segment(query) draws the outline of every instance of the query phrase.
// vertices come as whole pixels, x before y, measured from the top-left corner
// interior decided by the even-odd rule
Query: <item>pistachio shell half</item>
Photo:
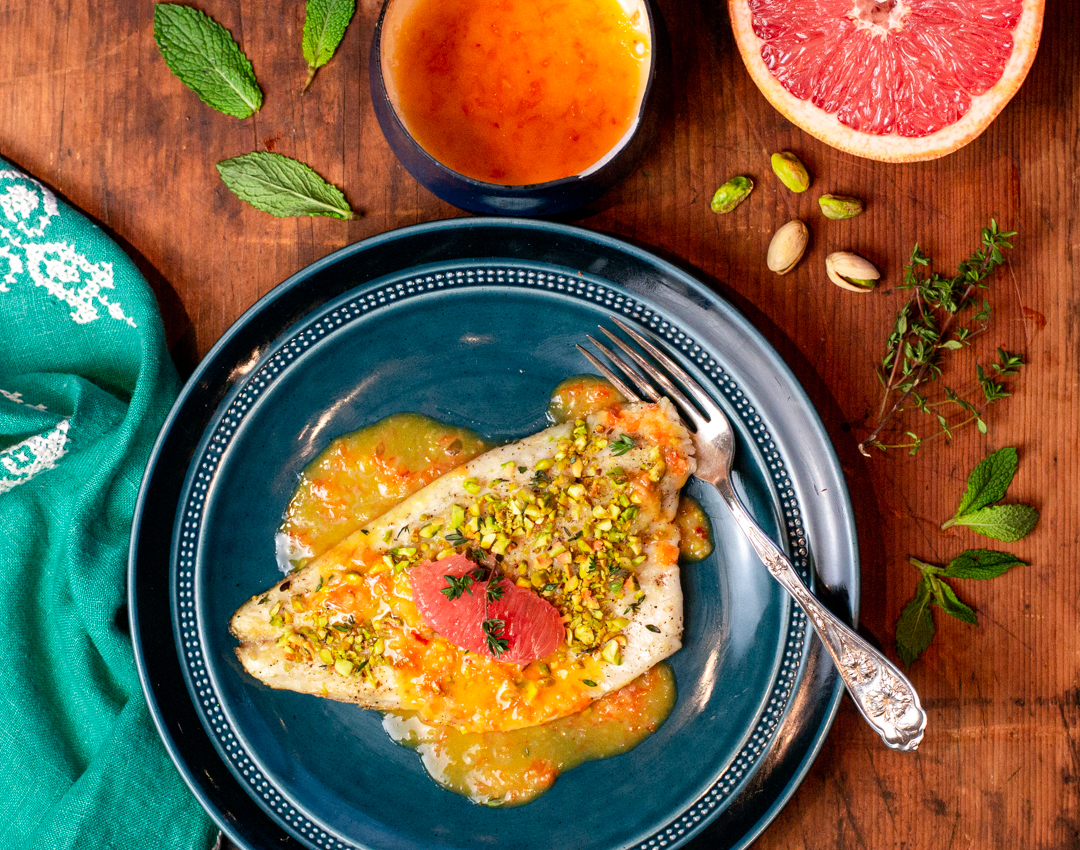
[[[775,233],[770,243],[767,254],[767,265],[769,269],[781,275],[788,273],[798,263],[806,249],[809,239],[809,231],[805,223],[798,219],[787,222]]]
[[[877,281],[880,277],[880,273],[875,266],[865,259],[855,254],[847,252],[833,252],[826,257],[826,269],[829,279],[836,285],[848,290],[858,292],[867,292],[875,287]]]

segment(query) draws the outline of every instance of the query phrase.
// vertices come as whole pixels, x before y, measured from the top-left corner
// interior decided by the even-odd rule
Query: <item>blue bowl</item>
[[[637,120],[631,135],[606,163],[581,174],[546,182],[526,185],[504,185],[482,181],[457,172],[438,161],[421,146],[408,131],[389,98],[381,60],[382,32],[388,9],[395,0],[385,0],[374,33],[369,59],[369,74],[372,100],[379,124],[392,150],[411,175],[422,185],[440,198],[460,208],[476,213],[523,216],[552,216],[577,210],[591,203],[629,175],[647,152],[658,132],[671,74],[671,55],[666,29],[659,11],[653,0],[644,0],[651,36],[652,60]]]

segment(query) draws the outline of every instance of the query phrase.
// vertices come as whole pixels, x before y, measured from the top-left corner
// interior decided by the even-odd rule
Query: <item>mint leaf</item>
[[[204,102],[218,111],[241,119],[249,117],[261,107],[263,97],[250,63],[226,29],[201,12],[191,7],[171,4],[154,4],[154,35],[161,54],[171,71]]]
[[[328,183],[313,170],[303,163],[280,154],[265,152],[254,152],[217,163],[217,168],[227,187],[238,197],[258,209],[278,217],[295,216],[329,216],[341,219],[353,219],[355,215],[339,189]]]
[[[1030,506],[1019,504],[1007,504],[987,507],[961,516],[954,520],[954,524],[968,527],[982,535],[1006,542],[1016,541],[1027,535],[1035,526],[1039,518],[1038,510]]]
[[[906,666],[910,666],[929,645],[933,638],[935,629],[930,609],[931,593],[927,579],[923,576],[918,585],[915,597],[904,607],[896,624],[896,647],[900,658]]]
[[[344,36],[345,31],[355,12],[355,0],[307,0],[306,6],[302,48],[304,57],[308,64],[308,75],[303,88],[305,91],[311,83],[317,70],[330,60]]]
[[[968,606],[960,601],[949,584],[940,580],[935,580],[935,602],[951,616],[974,625],[978,624],[975,612]]]
[[[967,483],[967,489],[952,520],[946,523],[943,528],[955,523],[956,519],[962,515],[984,507],[1002,499],[1017,470],[1018,460],[1016,449],[1012,447],[1005,447],[991,454],[976,466],[969,476]]]
[[[1001,575],[1013,566],[1026,565],[1023,561],[1010,554],[991,550],[966,550],[949,563],[944,572],[945,576],[953,578],[972,579],[990,579]]]

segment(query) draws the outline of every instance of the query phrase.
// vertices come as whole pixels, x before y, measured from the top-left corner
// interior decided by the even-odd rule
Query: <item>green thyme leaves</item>
[[[467,592],[471,597],[474,579],[470,572],[459,577],[452,575],[443,575],[447,582],[447,586],[441,589],[441,593],[449,600],[453,601],[460,597]]]
[[[505,625],[505,621],[497,618],[488,618],[483,621],[482,627],[486,640],[486,644],[489,651],[493,656],[497,657],[508,651],[508,640],[504,637]]]
[[[445,541],[452,546],[461,546],[465,545],[470,541],[458,530],[456,529],[449,532],[447,532],[444,536]]]
[[[1006,542],[1013,542],[1027,535],[1037,524],[1039,517],[1038,511],[1031,506],[1019,504],[992,504],[1002,499],[1017,470],[1018,458],[1016,448],[1006,447],[991,454],[975,467],[968,479],[967,487],[955,515],[941,525],[943,530],[955,526],[966,526],[985,536]]]
[[[633,439],[628,435],[624,433],[617,439],[611,442],[609,446],[613,455],[620,456],[626,453],[636,445]]]
[[[307,165],[280,154],[265,152],[254,152],[217,163],[217,168],[227,187],[238,197],[258,209],[276,216],[328,216],[340,219],[352,219],[355,215],[341,191],[326,181]]]
[[[959,265],[955,276],[944,276],[930,270],[930,258],[915,244],[900,288],[912,294],[898,312],[876,372],[884,390],[872,433],[858,445],[861,452],[869,457],[869,449],[906,449],[913,455],[926,441],[937,438],[951,439],[957,429],[971,424],[983,434],[989,429],[984,415],[988,406],[1011,395],[999,378],[1017,374],[1025,362],[1021,356],[998,348],[998,361],[986,369],[975,363],[976,381],[970,389],[945,387],[931,394],[932,387],[942,376],[949,354],[970,347],[974,337],[990,328],[991,304],[982,294],[990,288],[989,279],[1004,262],[1004,251],[1013,248],[1010,240],[1016,232],[1001,230],[994,219],[981,232],[981,246]],[[909,413],[921,412],[933,431],[929,434],[903,429]],[[883,436],[891,432],[897,435],[890,438]]]
[[[171,71],[204,102],[216,110],[241,119],[249,117],[261,108],[263,97],[250,62],[225,28],[201,12],[191,7],[172,4],[156,4],[154,11],[154,35],[161,54]]]
[[[989,550],[969,550],[962,553],[944,568],[912,557],[908,561],[922,572],[914,599],[904,607],[896,624],[896,649],[903,663],[909,667],[930,644],[935,634],[932,606],[938,607],[948,615],[972,625],[977,625],[977,613],[960,600],[946,579],[990,579],[1002,574],[1012,567],[1026,563],[1010,554]]]
[[[487,586],[486,597],[486,602],[493,602],[501,600],[505,593],[505,586],[500,578],[495,577],[490,579]]]
[[[308,66],[308,75],[303,87],[305,91],[310,85],[318,69],[329,62],[341,41],[355,11],[355,0],[307,0],[302,45],[303,54]]]

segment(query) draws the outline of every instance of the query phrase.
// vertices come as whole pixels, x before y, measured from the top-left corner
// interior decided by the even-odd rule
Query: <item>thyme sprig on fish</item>
[[[509,649],[508,641],[505,637],[505,621],[500,618],[488,618],[488,607],[489,603],[500,600],[505,592],[502,578],[495,575],[493,569],[488,576],[484,605],[484,617],[482,628],[485,635],[487,647],[493,656],[498,657]]]
[[[455,529],[443,535],[446,542],[452,546],[460,546],[467,545],[469,541],[459,530]]]
[[[467,592],[471,597],[474,580],[471,572],[458,577],[448,574],[444,576],[448,585],[440,590],[450,601],[456,600]]]
[[[609,447],[613,455],[618,456],[625,454],[636,445],[632,437],[624,433],[617,439],[609,443]]]
[[[486,602],[493,602],[502,599],[505,593],[505,588],[500,578],[494,578],[489,581],[486,592]]]
[[[505,591],[504,579],[494,573],[494,569],[479,566],[461,576],[443,575],[448,585],[440,590],[452,602],[467,593],[472,596],[472,589],[476,583],[487,582],[484,598],[484,615],[482,627],[488,649],[496,657],[509,650],[508,641],[504,636],[505,630],[505,620],[488,617],[488,605],[503,598]]]
[[[502,619],[494,618],[488,618],[483,621],[482,627],[486,638],[487,647],[493,656],[497,657],[509,650],[508,640],[504,637],[505,623]]]
[[[988,290],[988,278],[1004,263],[1003,250],[1012,248],[1013,231],[1001,231],[994,219],[981,233],[981,247],[958,266],[957,276],[945,277],[929,270],[930,260],[916,243],[905,271],[904,283],[897,288],[911,291],[910,299],[899,311],[877,372],[884,390],[873,432],[858,445],[861,453],[869,457],[869,449],[907,448],[912,455],[928,440],[941,436],[950,440],[957,429],[973,423],[982,434],[989,430],[981,410],[1011,394],[997,378],[1016,374],[1024,363],[1022,356],[998,348],[999,362],[992,364],[992,375],[976,363],[976,381],[968,390],[958,391],[946,386],[942,397],[931,400],[925,387],[941,378],[946,353],[970,347],[972,340],[987,329],[991,315],[990,302],[979,296],[979,290]],[[914,410],[931,417],[936,431],[930,436],[923,436],[911,429],[904,432],[905,439],[890,445],[881,439],[883,432],[905,412]],[[961,323],[961,316],[970,310],[970,324]]]

